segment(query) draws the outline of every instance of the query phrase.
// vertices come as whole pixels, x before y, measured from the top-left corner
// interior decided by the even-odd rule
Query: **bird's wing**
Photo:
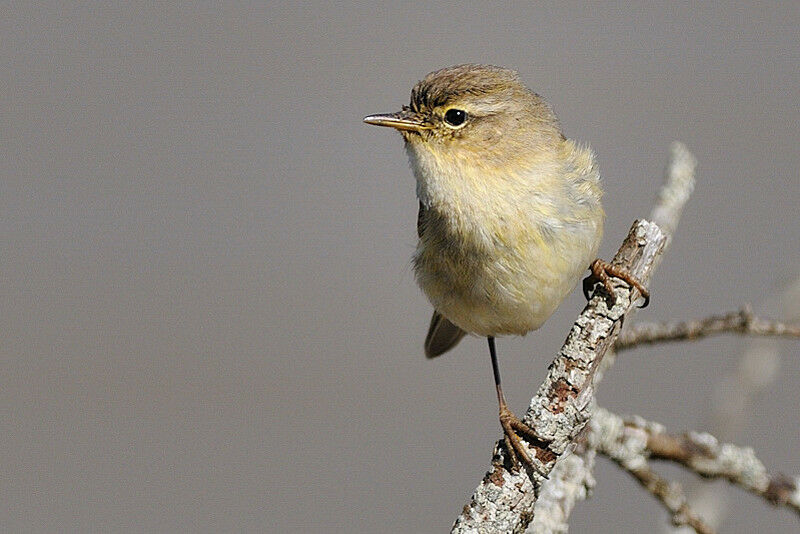
[[[462,338],[467,333],[455,325],[436,311],[434,311],[424,345],[426,358],[434,358],[446,352],[455,346]]]
[[[433,358],[446,352],[455,346],[466,333],[436,311],[434,311],[430,324],[428,333],[425,340],[424,347],[426,357]],[[418,235],[421,239],[425,231],[426,217],[427,210],[420,201],[417,222],[417,229]]]
[[[417,222],[417,230],[418,236],[420,239],[423,235],[425,227],[425,222],[426,210],[424,206],[420,200],[419,204],[419,208]]]

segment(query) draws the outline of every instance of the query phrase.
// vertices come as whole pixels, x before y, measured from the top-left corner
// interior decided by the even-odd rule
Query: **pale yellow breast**
[[[591,151],[578,149],[570,143],[561,162],[543,167],[541,173],[494,180],[485,176],[486,169],[468,169],[452,166],[457,172],[441,173],[447,162],[433,162],[440,172],[435,176],[426,175],[432,163],[420,162],[415,170],[428,207],[425,213],[424,228],[414,259],[417,280],[434,307],[452,322],[466,331],[481,335],[523,334],[540,326],[574,287],[596,254],[602,233],[603,213],[599,203],[600,191]]]

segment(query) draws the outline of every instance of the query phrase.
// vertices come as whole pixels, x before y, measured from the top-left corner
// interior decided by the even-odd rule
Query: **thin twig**
[[[662,503],[672,514],[672,524],[679,527],[687,526],[693,529],[699,534],[714,534],[715,531],[693,512],[689,506],[680,484],[665,479],[656,473],[646,464],[640,467],[633,469],[618,463],[623,469],[631,474],[636,480]]]
[[[751,448],[747,448],[725,443],[719,443],[717,439],[709,434],[691,432],[677,436],[648,429],[647,448],[651,458],[672,461],[683,465],[701,476],[711,478],[723,478],[765,499],[773,505],[790,507],[800,514],[800,477],[792,479],[781,474],[770,474]]]
[[[676,141],[670,145],[670,156],[666,172],[666,180],[659,193],[649,218],[660,227],[671,238],[674,234],[686,203],[694,190],[695,180],[696,159],[683,143]]]
[[[710,421],[706,431],[725,443],[741,441],[743,432],[755,415],[756,399],[763,393],[771,390],[776,379],[780,376],[781,358],[781,346],[775,337],[750,337],[747,345],[736,363],[728,366],[723,375],[715,379],[709,399],[705,404],[709,412],[704,418]],[[714,527],[721,525],[731,508],[731,495],[702,480],[695,480],[684,486],[687,496],[696,511],[700,512],[706,521]],[[758,306],[763,310],[769,310],[786,323],[800,323],[800,276],[793,283],[789,284],[778,294],[767,299]],[[660,532],[667,534],[685,534],[683,529],[665,529]]]
[[[656,323],[639,323],[631,326],[623,331],[618,338],[614,346],[615,351],[619,352],[639,345],[670,341],[693,340],[701,339],[711,335],[725,333],[735,333],[746,335],[786,337],[800,337],[800,325],[794,325],[755,317],[748,305],[738,311],[719,316],[711,316],[701,319],[689,321],[679,321]]]
[[[649,452],[647,448],[648,438],[651,433],[663,432],[663,426],[637,417],[625,419],[602,408],[598,407],[587,428],[586,438],[589,446],[595,448],[597,452],[606,456],[632,475],[646,488],[663,503],[672,514],[672,522],[677,526],[689,526],[698,532],[705,533],[713,532],[712,528],[695,514],[690,508],[680,486],[675,483],[670,483],[651,470],[648,461]]]
[[[598,407],[587,428],[587,444],[632,472],[644,467],[648,459],[667,460],[683,465],[698,475],[708,478],[723,478],[765,499],[770,503],[800,512],[800,476],[792,479],[780,474],[770,474],[751,448],[722,443],[709,434],[692,432],[676,436],[667,432],[662,425],[636,416],[624,418]]]

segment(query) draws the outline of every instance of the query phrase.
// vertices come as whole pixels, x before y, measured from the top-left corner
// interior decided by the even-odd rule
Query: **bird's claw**
[[[519,472],[522,466],[540,474],[546,478],[546,474],[534,463],[522,441],[525,440],[531,449],[537,451],[537,458],[541,452],[548,457],[553,454],[546,447],[547,443],[540,438],[532,428],[517,417],[505,406],[501,406],[499,418],[504,432],[504,443],[510,462],[512,472]]]
[[[638,290],[645,301],[638,308],[644,308],[648,306],[650,301],[650,296],[649,292],[640,281],[633,276],[630,272],[620,267],[600,259],[596,259],[590,266],[591,274],[584,279],[582,288],[585,298],[590,299],[592,291],[598,283],[602,284],[612,306],[616,300],[613,284],[611,284],[611,277],[615,277],[624,281],[634,288]]]

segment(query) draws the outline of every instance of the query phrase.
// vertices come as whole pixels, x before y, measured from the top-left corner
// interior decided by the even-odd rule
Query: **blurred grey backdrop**
[[[361,124],[364,114],[395,110],[407,101],[411,86],[430,70],[465,61],[510,66],[554,105],[567,135],[594,146],[606,187],[607,232],[601,256],[610,258],[635,217],[645,216],[660,183],[670,141],[683,139],[699,159],[698,184],[678,234],[652,285],[653,302],[639,320],[698,316],[766,302],[800,273],[800,192],[798,134],[800,115],[800,3],[709,3],[692,7],[561,2],[511,5],[402,3],[306,4],[73,4],[4,2],[1,29],[0,269],[2,296],[0,356],[0,523],[6,531],[114,531],[429,532],[446,530],[485,471],[499,427],[485,342],[467,338],[452,354],[426,362],[421,348],[431,309],[413,281],[409,260],[415,244],[416,199],[400,136]],[[660,420],[676,431],[705,426],[716,379],[731,369],[747,341],[726,337],[625,354],[598,390],[601,403],[614,410]],[[740,441],[756,448],[771,470],[798,474],[800,351],[796,342],[781,342],[785,353],[780,377],[754,408],[756,416]],[[647,532],[666,522],[666,513],[631,478],[601,460],[595,496],[574,511],[573,532]],[[499,350],[511,404],[521,413],[584,301],[577,290],[542,329],[522,339],[500,339]],[[717,482],[733,504],[723,532],[797,532],[797,516]],[[687,481],[676,469],[661,471]]]

